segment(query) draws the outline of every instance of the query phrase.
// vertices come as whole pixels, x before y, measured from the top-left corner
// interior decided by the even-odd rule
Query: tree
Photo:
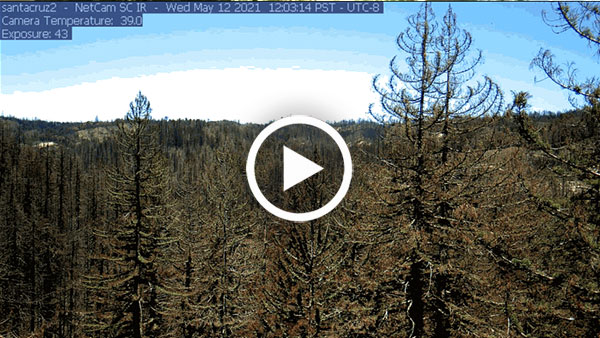
[[[342,212],[333,212],[321,218],[302,223],[284,222],[267,218],[269,229],[265,231],[268,235],[267,262],[263,279],[260,288],[263,332],[278,336],[318,337],[341,333],[343,324],[339,317],[344,310],[340,304],[347,290],[338,281],[345,280],[343,268],[348,258],[347,226]],[[338,184],[335,171],[342,168],[330,168],[287,190],[284,195],[285,209],[305,212],[318,209],[327,201],[331,199],[331,191],[335,192]],[[319,164],[325,158],[336,158],[336,150],[324,146],[320,148],[315,147],[311,158]],[[280,176],[277,172],[279,166],[274,166],[263,175],[270,178]],[[303,148],[301,141],[295,144],[293,136],[285,143],[297,150]],[[310,129],[298,128],[299,134],[306,137]],[[274,180],[277,187],[275,191],[281,191],[281,182]],[[287,135],[294,135],[292,130]]]
[[[561,33],[570,32],[587,42],[590,48],[595,54],[600,53],[600,27],[597,26],[600,19],[600,6],[594,2],[581,2],[577,3],[557,2],[553,8],[553,15],[550,15],[544,11],[542,14],[545,22],[552,27],[555,33]],[[567,63],[565,67],[558,65],[554,60],[554,56],[550,50],[541,49],[536,57],[532,62],[532,66],[537,68],[543,72],[546,77],[562,88],[568,90],[571,94],[572,103],[577,106],[581,99],[592,106],[597,103],[600,96],[600,79],[594,76],[589,77],[583,80],[578,78],[577,69],[573,63]]]
[[[248,191],[242,188],[244,186],[242,166],[244,162],[240,153],[230,149],[238,149],[243,145],[234,143],[230,140],[224,140],[227,146],[216,148],[209,161],[205,164],[200,184],[203,204],[201,220],[204,231],[202,240],[207,256],[204,257],[203,269],[209,279],[204,281],[203,300],[208,311],[203,318],[209,326],[208,335],[226,337],[240,335],[248,324],[254,309],[250,301],[252,294],[250,284],[258,268],[258,261],[247,259],[256,255],[256,246],[261,244],[252,240],[255,235],[255,225],[254,214],[250,208]]]
[[[598,244],[598,231],[600,227],[600,172],[598,166],[600,162],[600,80],[593,76],[581,80],[573,62],[563,67],[557,64],[551,51],[542,49],[532,61],[532,66],[540,70],[549,79],[561,88],[568,91],[571,103],[578,108],[579,114],[570,121],[577,133],[561,136],[549,142],[542,129],[536,128],[528,114],[529,110],[528,100],[531,96],[525,92],[516,93],[510,113],[514,118],[518,130],[529,148],[546,158],[546,176],[573,183],[573,192],[554,196],[530,188],[530,194],[539,208],[551,216],[565,228],[565,234],[557,238],[559,262],[569,262],[564,264],[554,264],[550,269],[555,277],[551,280],[566,290],[567,314],[555,315],[560,309],[553,309],[552,314],[560,318],[568,318],[574,335],[589,336],[596,334],[600,323],[600,297],[600,248]],[[544,21],[553,28],[556,33],[573,33],[585,41],[596,55],[600,50],[600,6],[596,3],[567,3],[559,2],[554,5],[552,14],[543,13]]]
[[[97,253],[97,258],[104,261],[108,267],[104,273],[89,277],[84,281],[88,287],[98,291],[97,301],[100,305],[98,311],[92,314],[92,322],[89,326],[91,331],[104,331],[116,336],[131,337],[160,336],[162,322],[161,306],[166,295],[161,288],[165,283],[162,272],[168,265],[167,248],[173,241],[171,225],[173,221],[169,212],[169,175],[164,158],[156,142],[156,134],[151,123],[150,102],[140,92],[132,103],[124,121],[120,123],[116,137],[120,152],[119,156],[120,166],[115,168],[108,173],[112,186],[110,190],[111,203],[118,207],[114,223],[106,225],[105,229],[97,232],[98,237],[105,249],[104,253]]]
[[[406,243],[390,247],[397,260],[396,272],[389,283],[391,288],[404,291],[389,294],[394,297],[405,297],[406,301],[399,306],[389,299],[390,306],[382,316],[407,314],[406,319],[402,321],[409,336],[435,335],[446,336],[450,333],[450,321],[456,322],[453,329],[457,332],[471,324],[460,317],[468,315],[464,309],[449,310],[469,297],[460,284],[469,280],[467,271],[458,268],[456,250],[466,244],[464,238],[470,237],[469,228],[457,221],[452,215],[459,206],[474,205],[478,208],[488,208],[490,205],[478,205],[473,196],[494,193],[494,182],[490,177],[500,163],[496,158],[499,143],[491,125],[502,106],[502,93],[494,82],[486,77],[480,82],[473,82],[474,69],[481,61],[480,53],[470,59],[471,34],[456,27],[456,17],[450,6],[439,29],[430,4],[424,4],[416,15],[409,17],[409,28],[397,37],[397,46],[407,54],[405,73],[395,57],[390,64],[391,76],[386,85],[380,84],[379,77],[374,78],[374,87],[381,97],[382,115],[370,110],[375,119],[386,125],[386,147],[381,159],[386,168],[382,174],[390,176],[380,184],[382,202],[389,207],[382,217],[385,222],[378,231],[387,235],[383,240]],[[398,334],[399,327],[390,326],[388,334]],[[476,136],[481,140],[475,143],[469,141]],[[474,181],[476,177],[478,184],[464,184]]]

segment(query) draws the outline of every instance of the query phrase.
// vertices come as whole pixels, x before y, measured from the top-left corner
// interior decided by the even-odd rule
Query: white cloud
[[[154,118],[192,118],[218,120],[238,120],[242,122],[266,122],[283,116],[302,113],[330,121],[349,119],[365,118],[368,105],[378,101],[377,96],[371,89],[372,73],[337,70],[309,70],[285,68],[269,69],[244,67],[225,69],[200,69],[157,74],[127,78],[113,78],[36,92],[24,92],[16,91],[10,94],[0,94],[0,108],[3,114],[25,118],[36,118],[55,121],[91,121],[97,116],[102,120],[110,120],[124,116],[131,102],[139,90],[148,97],[152,105]]]

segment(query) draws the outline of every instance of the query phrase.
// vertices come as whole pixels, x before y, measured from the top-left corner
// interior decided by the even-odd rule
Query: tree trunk
[[[423,293],[424,283],[422,277],[423,262],[417,257],[419,256],[415,254],[413,259],[416,260],[411,265],[408,285],[407,290],[407,297],[410,302],[410,307],[408,311],[409,319],[412,325],[412,333],[411,337],[422,337],[424,333],[424,310]]]

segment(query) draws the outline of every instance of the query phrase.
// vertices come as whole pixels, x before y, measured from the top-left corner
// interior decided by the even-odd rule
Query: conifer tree
[[[106,251],[97,258],[105,261],[107,268],[105,272],[96,276],[91,276],[84,281],[88,287],[98,291],[96,302],[100,303],[98,312],[92,315],[98,321],[92,321],[89,326],[92,331],[99,330],[118,337],[160,336],[162,323],[161,305],[166,295],[163,291],[164,280],[162,272],[168,265],[167,248],[174,240],[171,234],[172,221],[169,211],[169,173],[163,156],[157,144],[157,137],[151,121],[150,101],[140,92],[132,103],[124,121],[119,124],[116,140],[119,146],[120,166],[108,172],[111,183],[110,196],[112,204],[119,207],[114,224],[107,224],[103,231],[97,231],[98,236]]]
[[[558,248],[555,260],[566,264],[557,263],[546,267],[554,277],[546,280],[546,284],[561,285],[568,300],[566,309],[560,305],[547,311],[563,324],[566,319],[571,322],[572,332],[580,336],[593,336],[600,325],[600,249],[598,238],[600,226],[600,123],[600,78],[593,76],[581,77],[574,63],[567,63],[565,67],[557,63],[551,51],[542,49],[532,61],[532,66],[541,71],[545,77],[569,93],[570,100],[577,112],[568,129],[575,131],[554,139],[548,139],[546,130],[536,128],[530,118],[529,94],[525,92],[515,93],[513,104],[509,112],[514,117],[518,130],[530,149],[544,156],[547,162],[543,171],[546,177],[572,183],[574,188],[572,192],[554,196],[529,187],[529,193],[539,209],[543,210],[566,229],[564,235],[556,238],[550,245]],[[559,2],[553,5],[553,14],[543,13],[544,20],[557,33],[578,37],[588,44],[593,54],[597,55],[600,51],[600,6],[593,2],[568,3]]]
[[[268,230],[270,244],[266,251],[268,262],[265,268],[264,281],[261,288],[264,317],[262,321],[264,331],[277,336],[319,337],[340,333],[342,324],[338,317],[344,310],[340,305],[342,297],[348,291],[336,281],[344,278],[342,274],[344,265],[349,257],[347,238],[349,225],[343,223],[343,212],[333,212],[324,217],[306,222],[296,223],[281,221],[271,221]],[[322,172],[302,183],[289,189],[286,194],[291,210],[317,210],[330,198],[329,194],[336,189],[334,169],[329,167],[329,171]],[[311,158],[317,163],[322,163],[324,158],[335,158],[336,154],[331,149],[315,147]],[[302,149],[301,144],[295,144],[294,149]],[[288,139],[288,145],[293,142]]]
[[[401,51],[407,54],[405,73],[395,57],[390,64],[391,76],[386,85],[381,84],[378,76],[374,80],[374,87],[381,97],[382,114],[370,113],[386,127],[385,141],[387,146],[381,158],[386,168],[386,183],[378,183],[383,201],[389,208],[381,214],[383,221],[378,232],[387,235],[378,239],[398,243],[391,247],[398,260],[395,276],[387,283],[406,298],[406,303],[390,300],[390,308],[380,315],[406,314],[406,319],[394,317],[406,325],[405,331],[410,337],[451,335],[450,321],[460,322],[461,311],[449,311],[455,304],[464,302],[463,284],[468,272],[455,268],[456,249],[464,245],[463,236],[468,230],[453,217],[454,211],[463,204],[478,204],[472,200],[482,193],[491,193],[490,167],[482,163],[494,160],[494,134],[488,127],[502,106],[502,93],[496,84],[486,76],[479,82],[472,81],[475,67],[480,63],[481,54],[471,57],[471,35],[456,26],[456,17],[450,6],[440,25],[436,20],[430,4],[424,4],[418,13],[408,18],[409,28],[398,36],[397,44]],[[397,334],[399,329],[389,320],[389,334]],[[476,135],[488,141],[472,144],[469,139]],[[389,296],[398,297],[398,292],[392,292]]]

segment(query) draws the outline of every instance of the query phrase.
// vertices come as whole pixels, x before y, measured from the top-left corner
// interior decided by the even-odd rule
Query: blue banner
[[[31,2],[0,2],[0,40],[72,40],[72,27],[142,27],[144,14],[382,14],[384,6],[382,2],[360,2],[346,1],[344,2],[43,2],[39,3]]]

